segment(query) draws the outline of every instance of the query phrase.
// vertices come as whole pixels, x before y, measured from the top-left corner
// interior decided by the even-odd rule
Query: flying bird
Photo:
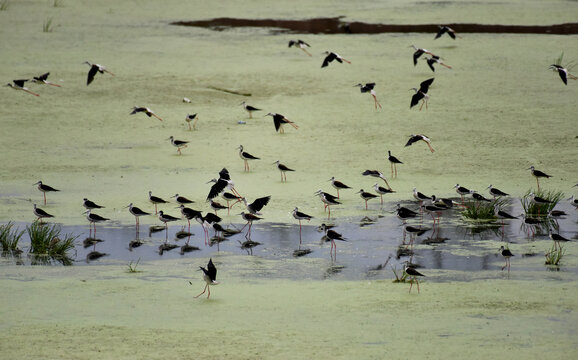
[[[323,62],[321,68],[326,67],[334,60],[340,63],[344,61],[349,64],[351,64],[351,62],[343,58],[339,55],[335,53],[327,51],[323,53],[326,55]]]
[[[413,54],[413,58],[414,66],[416,66],[419,58],[425,53],[426,54],[430,54],[428,55],[434,56],[434,54],[426,49],[420,48],[415,47],[414,45],[410,45],[415,51]]]
[[[431,139],[425,135],[421,134],[417,134],[417,135],[412,134],[409,139],[405,146],[406,147],[410,146],[414,143],[418,141],[423,141],[427,144],[429,148],[432,153],[435,152],[435,151],[431,145]]]
[[[360,83],[354,86],[359,86],[360,88],[361,93],[365,93],[369,92],[372,96],[374,100],[374,105],[377,110],[378,105],[380,109],[382,108],[381,104],[378,101],[376,97],[376,92],[374,91],[375,83],[367,83],[364,85]]]
[[[455,40],[457,36],[458,37],[462,38],[461,37],[457,35],[453,29],[447,26],[439,26],[440,29],[434,38],[434,40],[440,38],[443,34],[447,33],[451,38]]]
[[[270,116],[272,117],[274,121],[274,125],[277,132],[284,133],[283,124],[287,124],[287,123],[294,127],[296,129],[300,128],[296,124],[288,119],[284,116],[280,114],[274,113],[269,113],[265,116]]]
[[[559,76],[566,86],[567,84],[567,79],[569,78],[573,80],[578,80],[578,77],[575,76],[569,73],[567,69],[561,66],[556,64],[551,64],[548,69],[550,69],[558,72]]]
[[[61,85],[50,82],[47,79],[50,74],[49,72],[43,74],[33,78],[31,81],[38,84],[45,84],[57,87],[61,87]]]
[[[422,99],[422,104],[420,107],[420,112],[424,104],[426,105],[426,110],[428,106],[427,103],[429,99],[429,95],[427,94],[429,89],[429,87],[433,82],[435,78],[431,78],[429,79],[424,81],[420,83],[420,89],[414,88],[409,89],[415,91],[415,93],[412,97],[410,105],[410,110],[413,106],[417,105]]]
[[[288,47],[291,48],[292,46],[300,48],[303,51],[309,56],[313,56],[305,49],[308,47],[310,47],[310,45],[304,41],[303,41],[299,39],[297,40],[290,40],[288,44]]]
[[[433,72],[435,72],[434,64],[439,64],[449,69],[453,69],[452,68],[451,66],[444,63],[439,56],[432,55],[431,57],[426,57],[424,58],[427,62],[428,65]]]
[[[113,76],[114,76],[114,74],[106,69],[104,66],[97,64],[93,64],[87,61],[83,62],[89,65],[90,69],[88,73],[87,82],[87,86],[91,83],[92,83],[96,74],[99,73],[104,74],[105,72]]]
[[[212,259],[209,260],[206,270],[203,266],[198,267],[203,271],[203,280],[204,280],[206,284],[204,290],[198,295],[194,297],[197,298],[202,295],[206,292],[208,291],[208,293],[207,300],[210,296],[210,286],[219,284],[220,283],[216,281],[217,270],[212,261]]]
[[[161,121],[163,121],[162,118],[161,118],[153,112],[150,108],[146,107],[133,107],[133,109],[130,115],[133,115],[138,113],[141,112],[145,113],[148,117],[154,116],[156,118]]]
[[[27,79],[22,79],[18,80],[13,80],[12,83],[9,83],[5,85],[15,90],[21,90],[26,92],[35,96],[39,96],[40,95],[36,93],[29,90],[28,88],[24,86],[25,84],[25,82],[30,81]]]

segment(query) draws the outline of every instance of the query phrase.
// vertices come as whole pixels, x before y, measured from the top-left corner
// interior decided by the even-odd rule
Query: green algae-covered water
[[[333,222],[344,225],[362,216],[392,215],[374,204],[367,213],[355,190],[370,190],[376,179],[361,177],[363,169],[381,169],[395,191],[383,209],[391,209],[396,201],[411,199],[411,189],[451,197],[456,183],[481,191],[491,183],[518,198],[537,185],[527,169],[532,165],[554,177],[540,182],[544,189],[576,195],[576,124],[578,81],[565,85],[547,67],[564,51],[564,64],[577,60],[576,35],[462,34],[462,39],[433,39],[433,34],[326,35],[286,34],[253,28],[218,31],[169,25],[174,21],[219,17],[299,19],[344,16],[344,20],[399,24],[466,23],[541,25],[574,22],[578,4],[566,1],[450,2],[292,2],[286,5],[263,2],[238,2],[68,1],[7,1],[8,7],[0,13],[1,77],[5,83],[51,71],[49,79],[63,87],[28,85],[39,97],[4,88],[1,108],[0,222],[32,222],[32,204],[42,205],[42,195],[32,184],[40,180],[62,191],[49,194],[45,210],[54,215],[57,223],[74,226],[86,223],[81,205],[84,196],[107,207],[98,213],[122,227],[135,221],[124,207],[131,202],[149,212],[148,191],[166,198],[176,193],[195,199],[197,209],[207,211],[208,181],[226,166],[238,190],[249,199],[273,195],[263,214],[266,222],[293,222],[290,212],[295,206],[316,217],[310,224],[319,225],[326,217],[315,190],[334,191],[327,180],[333,176],[355,188],[343,194],[343,205],[332,208]],[[560,272],[516,270],[516,257],[510,277],[496,269],[468,273],[429,269],[420,294],[407,292],[407,284],[392,284],[390,270],[373,279],[319,281],[319,271],[332,265],[326,257],[277,261],[208,251],[199,259],[146,260],[139,265],[142,273],[126,274],[126,262],[104,260],[97,265],[60,267],[1,265],[0,348],[7,358],[111,358],[385,358],[497,357],[506,354],[518,358],[567,357],[576,351],[576,248],[571,244]],[[222,284],[213,288],[211,299],[192,299],[204,285],[195,269],[213,256]],[[423,62],[413,67],[411,44],[433,51],[454,68],[431,72]],[[409,109],[410,88],[435,75],[428,110]],[[299,125],[298,131],[287,126],[284,134],[276,134],[268,112],[281,113]],[[371,97],[352,86],[361,82],[374,82],[383,110],[375,111]],[[103,64],[116,76],[100,74],[86,87],[87,61]],[[427,133],[436,151],[432,155],[423,144],[403,147],[411,133]],[[353,63],[319,68],[326,50],[335,51]],[[240,145],[260,158],[246,174],[236,149]],[[165,121],[129,114],[133,106],[150,106]],[[300,38],[311,44],[312,57],[287,46],[288,40]],[[390,178],[387,149],[403,161],[397,178]],[[295,169],[283,184],[273,161],[278,160]],[[167,139],[171,136],[191,142],[180,157]],[[295,281],[271,274],[297,268],[304,274]],[[184,118],[187,113],[199,113],[198,129],[190,132]],[[264,110],[250,119],[239,104],[243,101]],[[52,18],[53,32],[42,33],[42,23]],[[225,222],[243,223],[234,211]],[[539,268],[543,262],[536,257],[529,265]],[[245,97],[214,88],[252,95]],[[152,217],[142,223],[159,224]],[[172,205],[164,210],[176,216]],[[577,229],[566,228],[569,238]]]

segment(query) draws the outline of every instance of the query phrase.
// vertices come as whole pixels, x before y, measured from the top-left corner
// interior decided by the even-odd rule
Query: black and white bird
[[[224,167],[219,173],[219,179],[211,179],[208,183],[214,183],[211,188],[207,197],[207,201],[216,197],[224,192],[227,188],[232,191],[237,198],[241,196],[240,195],[235,188],[233,182],[230,177],[228,170]],[[233,200],[232,198],[227,200]]]
[[[212,261],[212,259],[209,260],[206,270],[203,266],[198,267],[203,271],[203,280],[204,280],[206,284],[204,290],[198,295],[194,297],[197,298],[202,295],[206,292],[208,291],[208,294],[207,299],[210,298],[210,286],[219,284],[220,283],[216,281],[217,270]]]
[[[410,281],[410,287],[409,291],[410,293],[413,285],[413,281],[415,281],[417,286],[418,292],[419,293],[420,291],[419,286],[419,282],[417,278],[418,277],[425,277],[425,275],[421,273],[413,266],[406,262],[404,268],[404,272],[411,278]]]
[[[272,164],[276,164],[279,171],[280,171],[281,175],[281,182],[285,182],[287,181],[286,176],[286,172],[292,172],[296,170],[292,169],[281,163],[279,159]]]
[[[339,55],[333,52],[326,51],[323,53],[327,56],[324,59],[321,68],[326,67],[334,60],[340,63],[344,61],[349,64],[351,64],[351,62],[343,58]]]
[[[245,224],[241,230],[241,231],[248,225],[250,226],[249,227],[245,236],[245,238],[250,239],[251,235],[252,224],[255,220],[256,221],[264,219],[260,217],[255,214],[242,212],[239,214],[246,222],[247,220],[247,224]]]
[[[295,207],[292,213],[292,215],[295,219],[299,221],[299,226],[300,242],[301,244],[301,234],[302,230],[301,221],[304,220],[310,221],[313,217],[313,216],[306,214],[298,210],[298,207]]]
[[[46,205],[46,193],[49,192],[56,192],[61,191],[52,187],[42,183],[42,181],[39,181],[36,183],[32,185],[37,185],[38,190],[42,192],[43,193],[44,201],[44,205]]]
[[[245,151],[243,145],[240,145],[238,148],[239,152],[239,156],[244,160],[244,171],[249,172],[250,170],[248,162],[250,160],[259,160],[260,158],[253,155]]]
[[[163,121],[162,118],[161,118],[153,112],[150,108],[146,107],[133,107],[133,109],[130,114],[131,115],[133,115],[141,112],[145,114],[149,117],[153,116],[158,119],[158,120]]]
[[[431,144],[431,139],[425,135],[423,134],[414,134],[410,135],[409,139],[406,144],[405,147],[411,146],[414,143],[419,141],[423,141],[425,142],[432,153],[435,152]]]
[[[351,189],[351,187],[347,185],[342,182],[335,179],[335,176],[328,180],[331,181],[332,186],[337,190],[337,199],[339,199],[340,195],[339,196],[339,191],[345,189]]]
[[[215,215],[217,215],[217,211],[220,210],[229,209],[229,207],[215,201],[211,199],[210,201],[209,199],[210,206],[213,210],[215,213]]]
[[[496,188],[494,188],[492,184],[490,184],[487,189],[489,189],[489,192],[494,198],[506,196],[508,196],[510,195]]]
[[[539,183],[539,178],[548,178],[553,177],[539,170],[536,170],[534,166],[532,166],[526,170],[531,170],[531,174],[536,178],[538,190],[540,190]]]
[[[532,191],[528,196],[530,197],[530,201],[535,204],[538,205],[546,205],[554,203],[551,201],[535,195]]]
[[[96,223],[98,222],[102,222],[110,220],[109,218],[106,218],[99,215],[91,212],[91,209],[87,209],[83,214],[85,214],[89,223],[94,227],[94,231],[96,234]]]
[[[418,191],[417,188],[414,187],[412,191],[413,193],[413,197],[420,202],[420,204],[424,202],[424,201],[431,200],[432,198]]]
[[[180,194],[175,194],[175,195],[171,197],[176,199],[175,200],[178,204],[183,205],[194,203],[194,201],[187,198],[179,195]]]
[[[325,232],[324,238],[331,242],[331,248],[330,253],[334,251],[335,251],[336,254],[336,246],[335,242],[336,240],[341,241],[347,241],[345,237],[341,234],[329,228],[326,224],[322,224],[321,226],[321,230]]]
[[[243,197],[239,200],[244,203],[248,212],[255,215],[261,215],[260,211],[264,208],[263,207],[267,205],[271,199],[271,196],[264,196],[266,197],[261,197],[254,200],[253,202],[249,203],[248,202],[245,197]]]
[[[176,221],[180,219],[179,218],[166,214],[162,211],[162,210],[158,212],[158,216],[159,220],[165,224],[165,227],[168,231],[168,222]]]
[[[244,100],[240,105],[242,105],[246,112],[247,111],[248,113],[250,118],[252,118],[252,113],[256,111],[261,111],[262,109],[257,108],[247,104]]]
[[[189,130],[196,130],[196,125],[199,119],[197,115],[197,113],[193,114],[188,114],[186,115],[185,120],[188,124],[189,128]],[[192,129],[191,126],[191,122],[193,122]]]
[[[42,223],[42,219],[45,218],[53,218],[54,216],[48,213],[42,209],[37,207],[36,203],[35,205],[34,203],[34,207],[33,211],[38,220]]]
[[[453,29],[447,26],[439,26],[439,30],[434,38],[434,40],[440,38],[443,34],[447,33],[451,38],[455,40],[457,36],[458,37],[461,37],[457,35]]]
[[[178,207],[181,211],[182,216],[186,218],[188,222],[189,230],[190,232],[190,220],[194,219],[199,216],[202,216],[201,212],[187,207],[184,207],[186,206],[182,204]]]
[[[359,189],[361,190],[357,192],[359,193],[361,198],[365,201],[365,205],[366,211],[368,208],[368,201],[372,199],[377,198],[378,196],[372,193],[364,191],[363,189]]]
[[[182,148],[186,148],[189,141],[179,140],[173,138],[175,137],[171,136],[166,140],[170,140],[172,145],[177,148],[177,151],[179,155],[182,155],[181,150]]]
[[[86,198],[84,198],[83,201],[83,207],[89,210],[96,209],[105,208],[102,206],[98,205],[92,201]]]
[[[500,269],[504,270],[507,266],[508,270],[509,273],[510,269],[510,258],[515,255],[508,249],[503,246],[501,246],[499,250],[499,251],[501,254],[505,259],[505,265]]]
[[[314,193],[319,196],[320,200],[324,203],[324,210],[328,210],[329,211],[328,218],[329,220],[331,213],[331,206],[334,205],[338,205],[342,203],[338,201],[338,198],[328,193],[324,192],[321,189]]]
[[[407,208],[402,206],[398,203],[396,206],[396,213],[399,219],[404,223],[409,219],[417,217],[419,214],[416,212]]]
[[[432,71],[435,72],[434,64],[439,64],[449,69],[453,69],[452,68],[451,66],[444,63],[439,56],[432,55],[431,57],[425,57],[424,60],[425,60]]]
[[[404,164],[398,158],[392,155],[390,150],[388,150],[388,160],[390,163],[392,175],[393,178],[394,174],[394,169],[395,171],[395,177],[397,177],[397,164]]]
[[[169,202],[159,197],[155,196],[152,195],[152,191],[149,191],[149,201],[155,205],[155,216],[158,212],[157,209],[157,205],[160,204],[168,203]]]
[[[434,81],[435,78],[431,78],[420,83],[420,89],[414,88],[409,89],[415,91],[415,93],[412,97],[410,105],[410,109],[416,105],[422,100],[422,104],[420,107],[420,112],[425,103],[427,110],[428,106],[427,104],[429,99],[429,95],[427,94],[431,85]]]
[[[301,49],[303,51],[309,56],[312,56],[312,54],[308,52],[306,48],[310,47],[310,45],[304,41],[303,41],[299,39],[297,40],[291,40],[288,42],[288,46],[289,48],[293,47],[297,47]]]
[[[381,104],[378,102],[374,88],[376,84],[374,83],[368,83],[364,84],[360,83],[356,85],[353,86],[357,86],[361,88],[360,89],[361,93],[370,93],[374,100],[374,106],[376,110],[378,108],[376,107],[382,108]]]
[[[456,184],[454,187],[457,193],[461,196],[462,202],[463,204],[464,200],[464,196],[470,194],[472,191],[469,189],[459,185],[460,184]]]
[[[105,72],[113,76],[114,76],[114,74],[106,69],[104,66],[97,64],[93,64],[87,61],[83,62],[89,65],[90,69],[88,73],[87,82],[87,86],[92,83],[94,79],[96,74],[99,73],[104,74]]]
[[[270,116],[273,118],[274,124],[276,131],[280,133],[284,133],[284,130],[283,125],[285,124],[289,124],[295,128],[296,129],[300,128],[294,122],[288,119],[284,116],[280,114],[274,113],[269,113],[265,116]]]
[[[394,191],[390,189],[379,186],[376,182],[373,186],[375,191],[379,194],[381,201],[382,206],[383,204],[383,195],[391,193],[395,192]]]
[[[368,170],[370,169],[366,170],[361,174],[364,176],[369,176],[378,178],[382,179],[390,190],[392,189],[383,173],[377,170]]]
[[[561,242],[569,242],[570,240],[557,233],[553,233],[549,227],[548,230],[548,231],[550,239],[553,240],[555,248],[555,249],[560,248],[561,248],[560,243]]]
[[[53,83],[47,80],[47,79],[50,74],[49,72],[48,72],[41,75],[35,77],[30,81],[39,84],[45,84],[57,87],[61,87],[61,85]]]
[[[139,217],[151,215],[150,213],[145,212],[139,208],[132,205],[134,204],[132,203],[125,207],[128,208],[130,213],[135,216],[136,221],[136,225],[138,228],[139,224]]]
[[[474,200],[484,202],[490,202],[493,201],[489,199],[484,197],[484,196],[478,193],[474,190],[470,190],[470,194],[471,194]]]
[[[418,62],[418,59],[424,54],[428,54],[432,56],[434,56],[434,54],[428,50],[423,48],[417,48],[417,47],[413,45],[409,45],[416,51],[413,54],[413,60],[414,66],[416,66]]]
[[[498,218],[503,220],[506,219],[516,219],[518,218],[506,212],[501,210],[499,205],[497,204],[495,205],[494,206],[494,215]]]
[[[26,87],[25,86],[25,82],[30,81],[27,79],[20,79],[18,80],[14,80],[10,83],[6,84],[6,86],[10,87],[15,90],[21,90],[30,94],[37,96],[39,96],[40,95],[36,93],[31,91]]]
[[[559,76],[566,86],[567,84],[567,79],[569,78],[573,80],[578,80],[578,77],[573,75],[568,72],[568,70],[560,65],[555,64],[551,64],[548,69],[550,69],[558,72]]]

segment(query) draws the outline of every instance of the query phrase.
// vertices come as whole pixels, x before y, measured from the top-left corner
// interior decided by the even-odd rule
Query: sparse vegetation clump
[[[52,225],[48,224],[45,225],[35,222],[25,228],[30,238],[30,248],[29,253],[32,259],[32,264],[48,264],[53,261],[57,261],[65,265],[72,265],[72,259],[68,253],[76,248],[74,242],[77,237],[70,234],[61,235],[61,227],[55,224]]]
[[[140,257],[136,262],[130,261],[128,265],[127,266],[127,272],[129,273],[133,273],[142,272],[139,270],[137,270],[137,267],[140,261]]]
[[[2,256],[6,256],[13,255],[11,256],[19,255],[22,251],[18,248],[18,244],[21,238],[25,231],[19,231],[16,229],[13,230],[14,223],[10,222],[0,226],[0,242],[1,252]]]
[[[1,1],[0,2],[0,11],[6,11],[8,9],[9,5],[9,0],[3,0]]]
[[[401,275],[398,275],[397,268],[392,266],[391,268],[395,276],[395,280],[392,281],[395,283],[405,283],[408,276],[408,274],[402,269]]]
[[[565,195],[560,191],[549,191],[539,190],[535,192],[528,190],[526,194],[521,198],[521,203],[525,213],[527,217],[535,217],[546,216],[556,205],[563,197]],[[550,203],[537,204],[532,201],[532,193],[536,197],[538,197],[548,201]]]
[[[553,245],[551,249],[545,254],[546,261],[545,262],[546,265],[559,265],[562,258],[565,253],[565,251],[562,246],[559,246]]]
[[[46,19],[45,19],[43,23],[43,31],[44,33],[48,33],[53,31],[53,19],[54,18],[50,17]]]

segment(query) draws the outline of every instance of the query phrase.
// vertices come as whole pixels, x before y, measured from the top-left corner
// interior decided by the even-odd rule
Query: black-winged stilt
[[[6,86],[10,87],[15,90],[21,90],[30,94],[37,96],[39,96],[40,95],[36,93],[31,91],[26,87],[25,86],[25,82],[29,81],[27,80],[29,79],[21,79],[17,80],[14,80],[10,83],[6,84]]]
[[[362,189],[359,189],[361,190],[357,192],[359,193],[361,198],[365,201],[365,205],[366,211],[368,208],[368,204],[367,202],[372,199],[377,198],[378,196],[372,193],[367,192]]]
[[[425,142],[432,153],[435,152],[431,144],[431,139],[425,135],[421,134],[412,134],[406,144],[405,147],[411,146],[414,143],[418,141],[423,141]]]
[[[169,202],[159,197],[155,196],[152,195],[152,191],[149,191],[149,201],[155,205],[155,216],[158,212],[157,209],[157,205],[160,204],[168,203]]]
[[[187,114],[185,118],[185,120],[188,124],[189,128],[189,130],[196,130],[196,125],[198,121],[199,117],[198,119],[197,113],[193,114]],[[191,129],[191,126],[191,122],[193,122],[193,125]]]
[[[425,277],[425,275],[421,273],[413,266],[406,262],[404,268],[404,272],[411,278],[410,281],[410,287],[409,291],[410,293],[413,285],[413,281],[415,281],[417,286],[418,292],[419,293],[420,292],[419,283],[417,277]]]
[[[351,64],[351,62],[343,58],[339,55],[333,52],[325,51],[323,54],[327,55],[324,59],[321,68],[326,67],[334,60],[340,63],[344,61],[349,64]]]
[[[47,79],[50,74],[49,72],[48,72],[41,75],[35,77],[30,81],[39,84],[45,84],[57,87],[61,87],[61,85],[50,82]]]
[[[37,185],[38,190],[42,192],[43,193],[44,201],[44,205],[46,205],[46,192],[56,192],[61,191],[52,187],[42,183],[42,181],[39,181],[36,183],[32,185]]]
[[[297,40],[290,40],[288,43],[288,47],[291,48],[292,46],[300,48],[303,51],[309,56],[312,56],[312,54],[307,51],[306,48],[309,47],[310,47],[310,45],[304,41],[303,41],[299,39]]]
[[[383,205],[383,195],[391,193],[395,192],[394,191],[390,189],[379,186],[376,182],[373,186],[375,191],[380,195],[381,204]]]
[[[135,216],[137,229],[138,231],[139,221],[139,217],[151,215],[150,213],[144,212],[144,211],[137,207],[133,206],[133,203],[131,203],[125,208],[128,208],[130,213]]]
[[[85,207],[87,209],[96,209],[105,208],[102,206],[98,205],[95,203],[91,201],[86,198],[84,198],[83,201],[83,207]]]
[[[420,112],[424,104],[426,105],[426,109],[428,108],[428,104],[429,97],[428,93],[429,89],[435,78],[431,78],[420,83],[420,89],[414,88],[409,89],[415,91],[415,93],[412,97],[410,105],[410,109],[421,101],[422,101],[422,105],[420,107]]]
[[[256,111],[261,111],[262,109],[257,108],[247,104],[244,100],[240,105],[242,105],[244,109],[248,112],[250,118],[252,118],[252,113]]]
[[[338,200],[340,196],[339,194],[339,190],[347,189],[351,189],[351,187],[347,185],[342,182],[335,179],[335,176],[328,180],[331,181],[332,186],[337,190],[337,198]]]
[[[34,203],[34,207],[33,211],[35,215],[41,223],[43,218],[53,218],[54,216],[48,213],[42,209],[37,207],[36,203],[35,205]]]
[[[158,120],[163,121],[162,118],[161,118],[153,112],[150,108],[146,107],[137,107],[135,106],[131,112],[130,115],[133,115],[138,113],[141,112],[145,114],[149,117],[153,116],[158,119]]]
[[[176,147],[177,149],[178,154],[182,156],[181,151],[182,148],[186,148],[189,141],[179,140],[173,138],[175,137],[171,136],[166,140],[170,140],[172,145]]]
[[[496,188],[495,189],[491,183],[487,188],[488,190],[489,188],[489,192],[494,198],[506,196],[508,196],[510,195]]]
[[[539,170],[536,170],[534,166],[532,166],[526,170],[531,170],[531,174],[536,178],[538,190],[540,190],[539,183],[539,178],[549,178],[553,176],[548,175],[545,173]]]
[[[501,246],[499,250],[501,254],[505,259],[505,265],[500,269],[503,270],[507,267],[508,269],[508,273],[510,270],[510,258],[515,255],[508,249],[510,248],[506,248],[503,246]]]
[[[198,295],[194,297],[197,298],[202,295],[206,292],[208,291],[208,293],[207,300],[210,296],[210,286],[219,284],[220,283],[216,281],[217,270],[212,261],[212,259],[210,259],[207,266],[207,269],[201,266],[199,267],[203,272],[203,280],[204,280],[206,284],[204,290]]]
[[[265,116],[272,116],[273,120],[274,120],[274,124],[276,131],[280,133],[284,133],[283,123],[284,124],[289,124],[295,128],[296,129],[300,128],[295,123],[288,119],[284,116],[280,114],[274,113],[269,113]]]
[[[391,167],[392,177],[394,176],[394,169],[395,171],[395,177],[397,177],[397,164],[404,164],[398,158],[392,155],[390,150],[388,150],[388,160],[390,163]]]
[[[417,48],[416,46],[412,45],[408,46],[411,47],[416,51],[413,54],[413,60],[414,66],[416,66],[418,62],[419,57],[423,55],[424,53],[429,55],[434,56],[434,54],[426,49],[422,48]]]
[[[432,55],[431,57],[425,57],[424,60],[425,60],[432,71],[435,72],[434,64],[439,64],[449,69],[453,69],[452,68],[451,66],[444,63],[439,56]]]
[[[285,165],[280,163],[280,160],[278,160],[272,164],[277,164],[277,167],[281,174],[281,182],[285,182],[287,181],[286,176],[286,172],[289,171],[291,172],[296,170],[290,168]]]
[[[261,158],[254,156],[249,153],[244,151],[243,145],[240,145],[238,148],[239,152],[239,156],[244,160],[244,171],[249,172],[250,170],[248,162],[250,160],[257,160]]]
[[[548,69],[550,69],[558,72],[559,76],[566,86],[567,84],[567,79],[569,78],[573,80],[578,80],[578,77],[573,75],[568,72],[568,70],[560,65],[555,64],[551,64]]]
[[[301,225],[301,221],[304,220],[310,221],[313,217],[314,216],[309,215],[299,211],[298,208],[299,207],[295,207],[292,213],[292,216],[299,221],[299,226],[300,242],[301,244],[301,231],[302,227]]]
[[[359,83],[359,84],[353,86],[357,86],[361,88],[360,89],[361,93],[367,93],[369,92],[372,96],[374,100],[374,106],[376,110],[379,105],[380,110],[382,108],[381,104],[378,102],[374,88],[376,84],[374,83],[369,83],[363,84]]]
[[[453,29],[448,26],[438,26],[439,28],[439,30],[434,38],[434,40],[440,38],[443,34],[447,33],[451,38],[455,40],[457,36],[458,37],[461,37],[457,35]]]
[[[106,69],[104,66],[97,64],[93,64],[87,61],[83,62],[89,65],[90,69],[88,73],[87,82],[87,87],[94,79],[96,74],[99,73],[104,74],[105,72],[113,76],[114,76],[114,74]]]

